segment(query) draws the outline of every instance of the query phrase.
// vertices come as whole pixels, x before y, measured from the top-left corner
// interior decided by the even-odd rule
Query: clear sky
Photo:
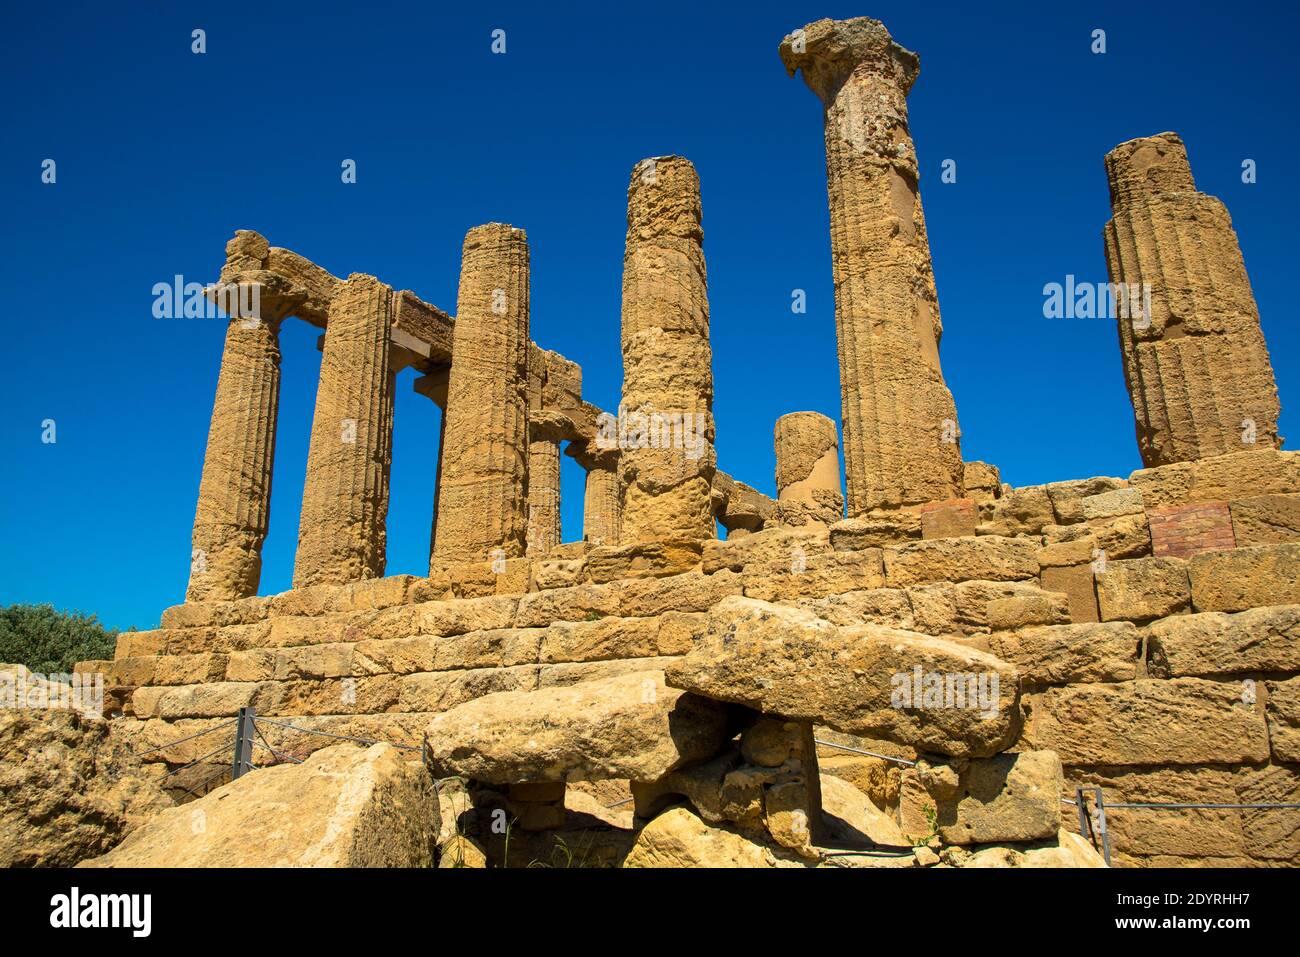
[[[233,230],[251,227],[341,276],[363,271],[454,312],[461,242],[468,227],[495,219],[526,228],[532,248],[532,338],[582,364],[586,398],[612,410],[620,393],[619,313],[627,179],[637,159],[674,152],[692,158],[702,178],[720,465],[740,479],[773,494],[772,424],[781,413],[811,409],[840,418],[821,107],[800,79],[787,79],[776,51],[782,35],[818,17],[876,16],[923,64],[909,102],[944,326],[942,366],[957,402],[965,458],[994,462],[1013,485],[1128,472],[1140,466],[1113,321],[1043,318],[1045,283],[1106,280],[1101,231],[1109,213],[1102,155],[1120,141],[1172,129],[1185,137],[1198,187],[1226,202],[1240,237],[1282,394],[1282,434],[1299,433],[1300,371],[1291,281],[1297,261],[1297,12],[1294,4],[874,2],[633,4],[312,3],[23,4],[6,12],[0,186],[8,226],[0,234],[4,300],[0,385],[0,602],[47,602],[97,613],[110,626],[155,627],[161,609],[184,599],[194,507],[225,326],[223,321],[153,318],[154,283],[215,280]],[[279,439],[262,593],[288,589],[318,369],[317,330],[295,319],[284,326]],[[426,573],[437,442],[437,410],[412,390],[410,371],[398,381],[388,573]],[[562,490],[565,539],[581,537],[582,471],[566,457]],[[341,182],[342,160],[357,161],[357,183]],[[206,30],[207,53],[191,53],[193,29]],[[806,290],[807,314],[791,313],[793,290]],[[1242,160],[1256,160],[1258,182],[1242,183]],[[956,160],[957,182],[940,182],[944,159]],[[1091,53],[1093,30],[1106,30],[1106,53]],[[43,160],[56,160],[56,183],[41,183]],[[505,30],[506,53],[492,53],[492,30]],[[56,443],[41,442],[45,419],[56,421]]]

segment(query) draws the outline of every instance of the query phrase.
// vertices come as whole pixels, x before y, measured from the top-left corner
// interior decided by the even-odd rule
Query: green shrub
[[[113,658],[118,631],[105,629],[94,615],[58,611],[51,604],[39,605],[13,605],[0,609],[0,662],[20,664],[35,672],[46,674],[70,673],[76,661]]]

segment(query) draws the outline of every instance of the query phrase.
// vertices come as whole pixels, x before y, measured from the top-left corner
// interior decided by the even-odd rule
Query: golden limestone
[[[1124,371],[1134,410],[1139,448],[1144,464],[1156,466],[1252,449],[1281,447],[1277,429],[1279,404],[1273,372],[1241,251],[1226,208],[1218,199],[1196,191],[1184,143],[1172,132],[1121,143],[1105,157],[1113,216],[1104,229],[1106,258],[1112,284],[1124,291],[1118,324]]]
[[[843,21],[819,20],[784,38],[779,51],[790,76],[798,70],[823,103],[837,334],[840,366],[849,516],[859,516],[872,508],[911,505],[960,495],[962,466],[954,401],[942,377],[938,349],[941,327],[928,242],[919,194],[917,161],[908,127],[906,97],[920,70],[917,56],[894,43],[884,25],[866,17]]]

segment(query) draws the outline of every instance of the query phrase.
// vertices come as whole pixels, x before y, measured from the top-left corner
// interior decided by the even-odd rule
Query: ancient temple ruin
[[[1267,864],[1300,860],[1294,821],[1262,806],[1300,798],[1300,455],[1280,450],[1277,390],[1240,252],[1224,205],[1194,190],[1184,144],[1171,132],[1122,144],[1105,158],[1115,218],[1105,227],[1105,254],[1114,283],[1149,283],[1151,311],[1116,323],[1144,470],[1012,489],[989,463],[963,462],[955,404],[939,366],[941,324],[906,101],[920,64],[876,20],[813,22],[780,42],[780,58],[823,102],[842,401],[843,487],[836,422],[792,407],[773,425],[777,464],[770,497],[717,468],[712,353],[699,175],[684,157],[646,158],[631,168],[622,296],[623,399],[608,413],[583,398],[581,368],[530,340],[528,240],[523,228],[492,222],[466,234],[455,316],[372,275],[338,276],[248,230],[228,242],[219,282],[256,285],[261,315],[230,319],[199,491],[187,601],[164,612],[158,630],[122,634],[114,661],[83,664],[107,672],[119,729],[164,773],[202,757],[205,741],[182,741],[251,708],[269,719],[268,748],[304,757],[342,735],[416,746],[437,778],[463,777],[496,794],[530,833],[564,826],[566,792],[615,782],[630,794],[626,841],[611,860],[663,862],[654,834],[706,830],[740,842],[734,859],[766,864],[824,862],[829,808],[852,783],[882,816],[872,840],[908,864],[1079,863],[1101,847],[1093,824],[1071,804],[1081,789],[1101,788],[1110,802],[1219,803],[1173,815],[1129,809],[1109,816],[1113,864]],[[292,591],[259,596],[260,551],[267,532],[279,389],[279,326],[293,316],[325,331]],[[421,374],[415,388],[443,409],[428,575],[384,576],[395,374],[409,365]],[[561,447],[587,471],[582,541],[560,541],[559,474]]]

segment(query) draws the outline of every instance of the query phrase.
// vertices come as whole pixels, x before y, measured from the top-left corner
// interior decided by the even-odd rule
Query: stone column
[[[1134,409],[1139,450],[1145,465],[1150,467],[1239,451],[1282,446],[1277,431],[1279,404],[1273,372],[1241,251],[1226,208],[1218,199],[1196,191],[1184,144],[1175,133],[1166,133],[1122,143],[1105,157],[1113,214],[1104,231],[1107,264],[1115,298],[1125,377]]]
[[[833,420],[816,412],[796,412],[779,417],[774,432],[778,497],[776,508],[777,522],[788,525],[802,525],[811,520],[830,525],[843,519],[844,500],[841,491],[837,428]]]
[[[530,417],[529,431],[527,549],[528,556],[544,556],[561,541],[560,482],[560,443],[563,438],[568,420],[551,413],[535,413]]]
[[[339,584],[384,575],[395,376],[390,360],[390,331],[393,308],[393,289],[371,276],[352,273],[330,303],[307,466],[293,582],[295,588],[324,583]]]
[[[445,439],[433,561],[470,562],[489,561],[498,548],[508,557],[519,557],[525,552],[528,453],[527,418],[527,356],[529,341],[529,252],[525,231],[495,222],[469,230],[464,243],[445,423]]]
[[[918,184],[918,166],[908,127],[906,96],[920,70],[917,56],[894,43],[884,26],[873,19],[820,20],[785,38],[779,51],[790,76],[799,70],[823,104],[849,515],[854,517],[879,506],[894,507],[950,498],[960,495],[962,467],[954,402],[941,374],[938,347],[942,329]]]
[[[699,181],[692,163],[679,156],[645,159],[633,169],[628,194],[628,221],[624,265],[622,309],[623,392],[619,415],[622,479],[624,494],[620,539],[623,544],[670,539],[705,540],[716,537],[709,499],[716,463],[713,441],[711,351]]]
[[[229,321],[214,402],[192,534],[191,570],[186,601],[225,601],[256,595],[260,583],[261,551],[268,529],[280,381],[280,351],[278,337],[281,322],[306,296],[262,271],[270,248],[265,238],[254,232],[241,230],[226,246],[227,260],[221,278],[223,283],[250,282],[257,286],[259,310],[256,316],[236,316]]]
[[[618,545],[620,541],[621,509],[617,451],[609,451],[598,454],[585,463],[586,473],[584,500],[583,532],[585,540],[596,545]]]
[[[261,551],[268,529],[280,381],[279,320],[266,320],[251,324],[234,317],[228,325],[208,438],[192,537],[191,571],[186,601],[231,600],[256,595],[260,581]]]

